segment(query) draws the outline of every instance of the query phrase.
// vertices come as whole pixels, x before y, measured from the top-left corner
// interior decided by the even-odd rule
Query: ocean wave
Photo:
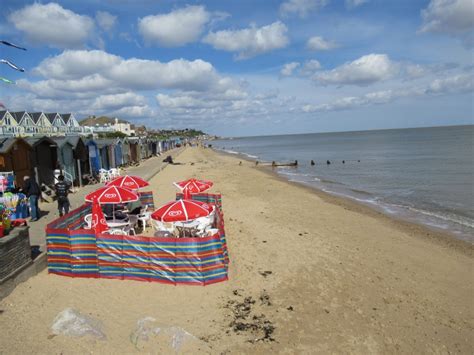
[[[244,155],[252,159],[258,159],[259,157],[255,155],[253,155],[246,153],[241,153]]]
[[[280,174],[290,176],[299,176],[310,177],[314,176],[312,174],[304,173],[297,173],[284,170],[280,170],[280,167],[278,170],[279,175]]]
[[[240,154],[239,152],[231,150],[227,150],[223,149],[223,151],[227,153],[236,155]]]
[[[445,213],[445,214],[439,212],[429,211],[412,207],[408,207],[409,210],[418,213],[431,217],[445,221],[451,223],[455,223],[461,225],[465,227],[472,228],[474,229],[474,221],[471,220],[467,218]]]

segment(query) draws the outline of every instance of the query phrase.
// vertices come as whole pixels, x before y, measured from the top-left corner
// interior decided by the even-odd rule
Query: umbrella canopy
[[[210,205],[202,202],[190,200],[179,200],[170,202],[161,207],[151,214],[151,218],[159,221],[166,222],[171,222],[186,221],[198,218],[207,216],[213,211],[213,207]]]
[[[107,224],[102,210],[100,206],[100,205],[96,199],[93,200],[92,211],[92,226],[91,224],[92,229],[94,229],[96,234],[100,234],[109,229]]]
[[[179,182],[175,182],[174,185],[177,187],[182,191],[186,190],[191,193],[197,193],[202,192],[207,190],[213,186],[213,182],[204,180],[200,180],[193,178],[187,180]]]
[[[114,204],[130,202],[136,201],[140,198],[137,194],[125,188],[114,186],[105,186],[85,196],[85,201],[92,202],[95,198],[99,204]]]
[[[132,190],[137,190],[143,187],[149,186],[149,183],[141,178],[137,176],[133,176],[125,175],[126,176],[122,176],[118,177],[111,181],[107,183],[107,186],[117,186],[125,188]]]

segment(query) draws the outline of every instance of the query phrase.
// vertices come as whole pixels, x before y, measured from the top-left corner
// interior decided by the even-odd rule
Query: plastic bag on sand
[[[198,341],[198,339],[180,327],[171,326],[173,327],[158,327],[154,318],[150,317],[141,318],[137,323],[137,327],[130,337],[131,342],[139,349],[144,349],[146,343],[153,337],[153,342],[157,344],[153,344],[152,349],[159,350],[155,347],[158,345],[162,351],[173,349],[175,352],[179,352],[184,344],[186,344]]]
[[[105,339],[106,337],[102,330],[102,326],[100,322],[82,314],[71,308],[67,308],[59,313],[54,320],[52,327],[53,334],[61,335],[59,334],[77,337],[89,335],[99,339]]]

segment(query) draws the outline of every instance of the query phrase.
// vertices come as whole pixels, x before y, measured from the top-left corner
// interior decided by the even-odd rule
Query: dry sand
[[[175,160],[185,164],[169,166],[152,179],[157,205],[173,199],[175,191],[170,182],[190,177],[206,178],[215,181],[214,192],[222,192],[227,238],[231,261],[228,282],[202,287],[171,286],[147,282],[71,278],[49,275],[45,271],[18,286],[9,296],[0,302],[0,353],[96,353],[173,352],[170,343],[173,326],[181,328],[196,337],[186,336],[180,351],[187,353],[380,353],[473,353],[473,268],[472,247],[421,227],[394,220],[355,204],[288,183],[244,161],[240,167],[236,158],[218,154],[208,149],[189,148]],[[102,322],[106,340],[97,340],[90,336],[79,338],[62,335],[52,336],[51,326],[56,315],[69,307]],[[136,339],[137,320],[153,316],[152,327],[162,327],[163,332]]]

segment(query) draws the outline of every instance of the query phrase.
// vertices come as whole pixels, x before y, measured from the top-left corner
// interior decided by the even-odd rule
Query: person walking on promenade
[[[31,213],[31,222],[36,221],[40,218],[40,213],[38,205],[38,201],[40,194],[40,190],[39,186],[35,180],[29,176],[25,176],[24,178],[23,193],[28,197]]]
[[[58,181],[55,185],[55,192],[57,197],[59,216],[61,217],[69,212],[70,202],[68,197],[68,193],[70,192],[71,185],[69,182],[65,181],[65,179],[63,175],[59,175],[58,177]]]

